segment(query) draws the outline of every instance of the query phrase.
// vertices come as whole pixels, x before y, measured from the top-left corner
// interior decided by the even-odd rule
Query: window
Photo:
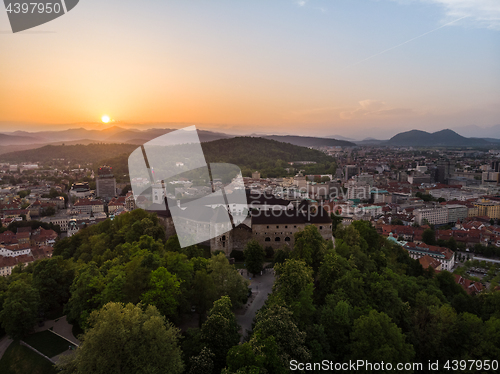
[[[265,240],[266,242],[270,242],[271,241],[270,237],[266,237]]]
[[[285,228],[288,228],[287,224],[286,226],[285,224]]]
[[[280,237],[276,237],[275,240],[277,242],[279,242],[281,240]]]
[[[226,239],[226,235],[223,235],[222,238],[223,241],[227,240]]]
[[[269,229],[269,226],[267,226],[267,229]]]
[[[296,224],[295,226],[294,224],[294,228],[297,228]]]
[[[291,241],[290,240],[290,237],[286,237],[285,240],[287,242]]]
[[[323,228],[323,226],[320,226],[320,230],[324,229]]]
[[[279,225],[277,225],[276,228],[279,228]]]

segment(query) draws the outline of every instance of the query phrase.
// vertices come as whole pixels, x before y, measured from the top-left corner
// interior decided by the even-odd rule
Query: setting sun
[[[101,119],[103,123],[109,123],[110,121],[110,117],[106,115],[103,115]]]

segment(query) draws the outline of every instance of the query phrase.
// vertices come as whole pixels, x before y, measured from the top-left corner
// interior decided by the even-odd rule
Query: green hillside
[[[62,159],[74,163],[84,163],[88,162],[93,163],[98,162],[103,159],[114,157],[125,153],[130,154],[137,146],[129,144],[99,144],[60,145],[59,146],[49,145],[35,149],[7,153],[0,156],[0,160],[7,162],[37,162],[42,163],[49,162],[55,159]]]
[[[257,170],[261,172],[262,177],[276,177],[294,174],[295,170],[285,171],[291,161],[313,161],[317,164],[307,165],[301,165],[300,169],[312,174],[334,173],[335,169],[335,159],[319,151],[286,143],[255,137],[236,137],[238,138],[222,139],[201,144],[208,163],[221,162],[236,164],[242,169],[244,176],[250,176],[252,171]],[[67,161],[72,164],[79,163],[93,163],[95,168],[104,164],[112,166],[116,174],[122,175],[128,173],[128,158],[130,154],[138,146],[129,144],[90,144],[88,145],[75,145],[45,146],[37,149],[21,151],[0,155],[0,160],[7,162],[33,162],[46,163],[57,159]],[[189,145],[179,145],[179,152],[185,153]]]

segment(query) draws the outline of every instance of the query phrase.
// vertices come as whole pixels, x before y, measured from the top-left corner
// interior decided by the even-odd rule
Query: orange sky
[[[450,22],[446,11],[436,6],[433,12],[417,3],[406,5],[387,0],[378,2],[366,1],[363,7],[350,3],[339,5],[328,1],[306,2],[301,6],[292,1],[234,3],[225,1],[215,1],[209,5],[203,2],[157,2],[135,3],[111,1],[105,3],[87,0],[65,16],[30,31],[11,35],[5,12],[0,12],[0,130],[13,131],[19,127],[42,128],[96,123],[103,114],[109,115],[116,123],[147,126],[160,123],[198,123],[208,128],[231,129],[240,132],[266,131],[330,135],[368,129],[435,129],[469,125],[492,126],[499,123],[499,31],[493,27],[485,27],[471,22],[447,26],[388,52],[380,53]]]

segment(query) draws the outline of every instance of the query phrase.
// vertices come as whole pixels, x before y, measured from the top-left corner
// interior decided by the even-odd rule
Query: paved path
[[[273,269],[269,269],[268,271],[264,271],[263,275],[257,275],[255,278],[246,276],[246,270],[243,270],[243,276],[251,281],[250,287],[252,290],[252,295],[248,302],[239,310],[236,313],[237,322],[241,327],[242,339],[247,336],[247,331],[252,331],[252,324],[256,313],[264,304],[272,290],[275,278]]]
[[[36,332],[39,332],[47,330],[53,327],[53,331],[58,334],[62,336],[75,344],[79,345],[80,341],[73,336],[72,329],[72,325],[68,323],[65,316],[61,317],[56,320],[51,320],[45,321],[44,326],[40,327],[37,326],[35,329]]]
[[[13,340],[9,338],[7,337],[9,336],[5,336],[1,339],[0,340],[0,359],[1,359],[3,355]]]
[[[57,363],[59,363],[59,361],[61,357],[74,354],[76,352],[73,350],[69,350],[69,349],[58,355],[51,358],[51,359]]]

